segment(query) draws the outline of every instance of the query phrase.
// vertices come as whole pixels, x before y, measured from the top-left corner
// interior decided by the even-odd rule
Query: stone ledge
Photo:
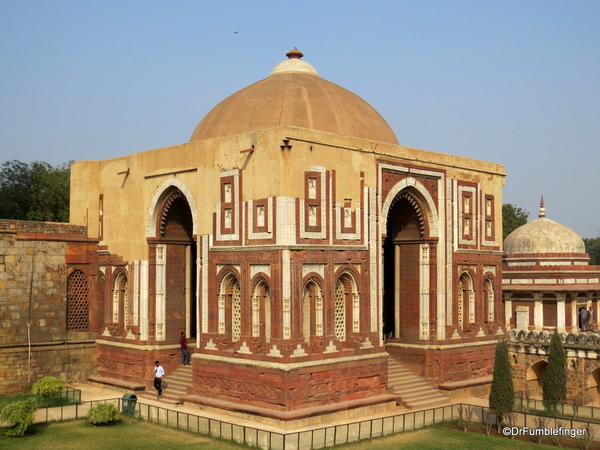
[[[439,385],[439,389],[443,392],[442,393],[452,399],[460,398],[468,396],[477,397],[483,397],[489,394],[493,377],[489,376],[467,380],[445,383]]]
[[[88,376],[88,381],[102,385],[106,386],[107,385],[115,388],[122,389],[130,391],[145,391],[145,386],[142,384],[111,378],[98,376]]]
[[[492,382],[493,377],[491,375],[489,376],[472,379],[454,382],[444,383],[439,385],[439,388],[445,390],[451,390],[462,389],[487,384]]]
[[[396,401],[400,398],[396,395],[385,394],[358,400],[354,400],[292,411],[279,411],[250,405],[246,405],[194,395],[187,395],[180,398],[185,405],[210,410],[220,410],[225,413],[229,413],[247,420],[255,420],[284,428],[318,424],[332,419],[332,413],[336,420],[342,417],[336,417],[340,414],[349,417],[360,417],[365,415],[365,408],[370,409],[369,413],[388,411],[394,411],[396,407]]]

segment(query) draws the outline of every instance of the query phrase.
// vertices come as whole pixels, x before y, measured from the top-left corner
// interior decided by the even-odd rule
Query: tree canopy
[[[26,163],[16,160],[4,162],[0,167],[0,218],[7,219],[64,222],[69,222],[70,172],[71,161],[57,166],[53,166],[46,162],[35,161],[30,163]]]
[[[583,240],[585,244],[586,252],[590,257],[590,265],[600,265],[600,237],[595,238],[584,238]]]
[[[513,231],[519,227],[527,223],[529,215],[530,213],[515,205],[506,203],[502,207],[503,240]]]

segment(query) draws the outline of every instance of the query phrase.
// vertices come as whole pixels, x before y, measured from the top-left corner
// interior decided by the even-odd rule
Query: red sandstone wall
[[[192,394],[227,402],[238,403],[280,411],[290,411],[336,403],[362,399],[386,393],[387,381],[387,361],[384,357],[356,362],[343,362],[313,367],[299,368],[288,371],[273,368],[246,366],[224,362],[205,361],[194,366],[194,386]]]

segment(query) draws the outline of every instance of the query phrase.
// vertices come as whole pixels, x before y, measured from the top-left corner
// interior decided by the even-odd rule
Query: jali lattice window
[[[484,283],[484,291],[485,297],[484,299],[487,303],[487,320],[493,323],[494,319],[494,287],[491,279],[487,278]]]
[[[241,334],[241,300],[239,283],[236,279],[231,288],[231,299],[232,321],[232,341],[235,342],[239,341]]]
[[[345,305],[346,297],[344,284],[342,280],[338,280],[335,291],[334,306],[334,326],[335,336],[337,340],[341,341],[345,341],[346,328]]]
[[[67,279],[67,331],[87,331],[89,327],[88,285],[86,276],[81,270],[74,270]]]

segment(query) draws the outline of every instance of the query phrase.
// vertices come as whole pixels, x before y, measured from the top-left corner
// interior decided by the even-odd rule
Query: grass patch
[[[518,450],[549,449],[554,447],[506,438],[495,437],[486,435],[447,429],[442,425],[430,427],[419,430],[406,432],[380,438],[347,444],[333,447],[337,450],[395,450],[400,448],[404,450],[479,450],[483,449],[490,450],[503,449]]]
[[[0,447],[4,450],[94,450],[117,449],[121,450],[146,449],[174,450],[183,449],[239,450],[242,446],[159,425],[130,418],[125,418],[117,425],[105,427],[96,427],[83,420],[77,420],[36,424],[30,427],[30,435],[23,438],[16,438],[0,437]]]
[[[118,425],[107,427],[95,427],[83,420],[77,420],[33,425],[33,435],[23,438],[0,437],[0,448],[7,450],[79,450],[83,448],[87,450],[98,450],[113,449],[126,450],[156,448],[162,450],[200,449],[223,450],[239,450],[246,447],[232,442],[215,439],[131,418],[124,418]],[[527,442],[495,437],[448,429],[441,425],[370,440],[366,440],[334,447],[337,450],[389,450],[398,448],[420,450],[477,450],[514,449],[519,450],[532,449],[557,448]]]

